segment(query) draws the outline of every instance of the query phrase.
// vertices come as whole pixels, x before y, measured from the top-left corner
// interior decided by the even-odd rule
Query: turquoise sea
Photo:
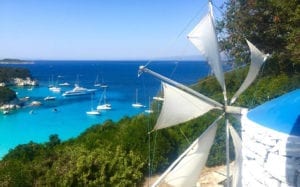
[[[39,143],[46,142],[51,134],[58,134],[61,140],[66,140],[77,136],[89,127],[95,124],[100,124],[109,119],[116,121],[125,116],[132,116],[144,112],[146,108],[137,109],[130,106],[136,100],[136,90],[138,90],[138,101],[149,107],[149,102],[160,90],[160,81],[150,75],[144,74],[139,78],[137,76],[138,67],[147,63],[146,61],[34,61],[34,64],[8,65],[15,67],[24,67],[29,69],[33,77],[39,81],[39,87],[13,87],[19,98],[26,97],[30,97],[28,104],[33,101],[40,101],[43,105],[36,107],[30,106],[26,106],[8,115],[4,115],[0,114],[0,159],[11,149],[20,144],[24,144],[31,141]],[[150,62],[149,68],[184,84],[192,84],[211,73],[206,62],[190,61],[182,61],[178,62],[170,61]],[[98,116],[90,116],[85,113],[90,110],[91,106],[96,107],[100,99],[103,89],[99,87],[92,99],[90,95],[74,97],[62,97],[64,91],[73,89],[75,81],[78,81],[80,86],[87,88],[93,88],[97,77],[99,82],[108,85],[107,92],[107,101],[112,105],[112,109],[108,111],[104,111]],[[70,82],[70,86],[64,86],[61,93],[54,93],[48,89],[49,83],[58,83]],[[55,96],[57,100],[51,101],[43,101],[46,96]]]

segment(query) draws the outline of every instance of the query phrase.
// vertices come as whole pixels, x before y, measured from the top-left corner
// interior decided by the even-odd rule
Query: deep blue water
[[[39,86],[32,88],[27,87],[19,88],[13,88],[18,94],[19,98],[29,96],[31,101],[42,101],[41,107],[25,107],[8,115],[0,115],[0,158],[17,145],[27,143],[31,141],[40,143],[48,140],[50,134],[58,134],[61,140],[66,140],[77,136],[93,124],[99,124],[109,119],[116,121],[125,116],[132,116],[144,112],[145,108],[139,109],[134,108],[130,105],[135,101],[135,96],[136,89],[138,89],[139,101],[145,105],[149,106],[149,99],[156,95],[160,90],[160,81],[150,75],[144,74],[138,79],[137,72],[139,66],[147,63],[144,61],[35,61],[35,64],[19,65],[9,65],[16,67],[24,67],[29,69],[33,77],[39,81]],[[189,61],[181,62],[162,61],[164,62],[153,62],[147,67],[168,77],[185,84],[193,84],[198,80],[208,75],[210,71],[207,64],[204,62]],[[97,75],[99,78],[99,82],[103,82],[109,86],[107,89],[107,100],[112,106],[112,110],[104,112],[99,116],[90,116],[86,115],[86,111],[90,110],[92,103],[95,108],[102,94],[102,90],[98,89],[91,103],[91,95],[67,98],[62,96],[63,91],[72,89],[77,80],[82,87],[93,88]],[[63,88],[61,93],[53,93],[48,88],[49,82],[56,82],[60,83],[67,82],[72,85]],[[45,96],[56,96],[56,101],[44,101]],[[54,108],[58,111],[54,112]]]

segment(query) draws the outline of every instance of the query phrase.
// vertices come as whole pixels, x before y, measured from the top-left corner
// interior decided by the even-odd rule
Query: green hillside
[[[63,142],[62,143],[57,135],[53,135],[49,137],[49,142],[43,144],[39,144],[32,142],[17,147],[9,152],[0,163],[0,185],[25,186],[41,185],[54,186],[79,186],[88,185],[95,186],[99,185],[108,186],[131,186],[140,185],[146,176],[150,173],[154,174],[163,170],[197,137],[206,129],[219,114],[215,111],[178,127],[160,130],[149,135],[148,133],[153,127],[155,123],[157,115],[156,111],[150,116],[140,115],[132,118],[126,117],[115,123],[111,121],[107,121],[103,124],[93,126],[82,133],[79,137]],[[282,75],[262,76],[238,101],[239,104],[252,107],[256,105],[294,89],[299,88],[300,84],[300,79],[299,74],[280,74]],[[208,166],[219,165],[225,163],[225,134],[224,125],[220,125],[218,131],[217,139],[212,149],[208,162]],[[194,88],[199,88],[207,94],[217,99],[221,97],[218,90],[219,86],[214,78],[210,77],[199,82]],[[236,77],[239,76],[244,76],[245,70],[241,69],[227,74],[226,79],[229,88],[236,88],[240,83]],[[151,161],[151,168],[148,167],[149,158]],[[150,141],[151,152],[149,152],[149,137]],[[234,125],[238,128],[240,124],[236,123]],[[232,160],[234,156],[232,153]]]

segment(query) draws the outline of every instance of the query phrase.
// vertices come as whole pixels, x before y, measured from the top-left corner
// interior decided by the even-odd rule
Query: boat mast
[[[136,103],[138,103],[138,89],[136,89],[136,95],[135,93],[136,97]]]

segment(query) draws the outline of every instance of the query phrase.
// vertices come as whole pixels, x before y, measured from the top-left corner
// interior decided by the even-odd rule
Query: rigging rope
[[[175,65],[169,77],[172,78],[174,74],[177,69],[178,65],[179,62],[177,61],[175,61]]]
[[[148,176],[148,186],[150,186],[150,180],[152,175],[151,168],[151,141],[150,126],[150,117],[148,117],[147,132],[148,130],[148,154],[149,152],[148,157],[148,173],[149,171]]]
[[[157,135],[158,134],[156,130],[155,133],[153,143],[153,151],[152,156],[152,160],[153,162],[155,157],[156,151],[155,153],[156,149],[157,137]],[[153,169],[153,165],[152,164],[151,173],[152,174]]]
[[[188,22],[183,28],[177,35],[174,40],[171,40],[165,49],[161,49],[158,51],[165,51],[171,47],[169,46],[173,46],[178,40],[186,31],[195,20],[200,14],[201,13],[202,13],[204,8],[206,7],[204,6],[202,6],[202,8],[198,10],[195,14]],[[154,59],[149,59],[151,60],[148,60],[146,64],[145,63],[144,67],[147,67],[153,60]]]
[[[222,18],[225,14],[221,9],[221,8],[216,5],[217,4],[212,3],[213,6],[221,15]],[[224,3],[220,6],[222,7],[224,4]]]
[[[180,131],[186,140],[188,144],[192,144],[191,143],[184,133],[180,127]]]

